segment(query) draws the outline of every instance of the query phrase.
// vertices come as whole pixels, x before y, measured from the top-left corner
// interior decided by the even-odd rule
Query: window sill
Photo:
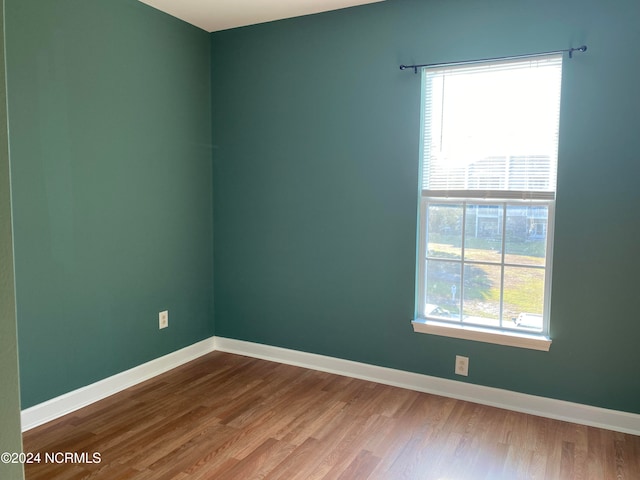
[[[497,331],[474,326],[464,325],[455,325],[448,323],[431,320],[421,319],[416,319],[412,321],[414,332],[415,332],[483,342],[508,346],[544,351],[549,351],[552,340],[546,336],[539,334],[531,334],[515,332],[501,331]]]

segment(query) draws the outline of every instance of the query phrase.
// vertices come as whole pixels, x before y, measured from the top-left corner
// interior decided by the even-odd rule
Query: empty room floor
[[[39,453],[72,452],[97,461],[78,463],[37,463],[25,465],[26,479],[188,479],[245,480],[414,479],[439,480],[594,479],[640,479],[640,437],[544,418],[322,372],[227,353],[215,352],[25,433],[24,452]]]

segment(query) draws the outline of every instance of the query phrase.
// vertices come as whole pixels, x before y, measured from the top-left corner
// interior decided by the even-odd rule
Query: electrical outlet
[[[168,310],[166,310],[159,313],[159,329],[163,329],[168,327]]]
[[[469,358],[467,357],[457,355],[456,358],[455,368],[455,372],[457,375],[468,376],[469,362]]]

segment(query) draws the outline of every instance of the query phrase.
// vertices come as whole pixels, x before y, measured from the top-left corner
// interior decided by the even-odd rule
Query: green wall
[[[0,386],[0,452],[22,452],[20,413],[20,402],[16,322],[16,315],[11,210],[11,194],[6,101],[4,21],[4,0],[0,4],[0,88]],[[10,480],[24,478],[22,464],[5,464],[0,462],[0,478]]]
[[[640,42],[640,4],[635,0],[562,0],[488,0],[389,0],[377,4],[212,34],[212,122],[213,126],[216,335],[290,348],[574,402],[640,413],[640,383],[638,379],[640,325],[637,302],[640,175],[638,122],[640,118],[640,62],[632,47]],[[552,303],[551,352],[541,352],[413,333],[418,168],[420,75],[398,70],[398,64],[439,62],[521,54],[580,46],[586,42],[590,50],[564,63]],[[470,356],[470,375],[466,380],[453,375],[455,354]]]
[[[189,345],[213,335],[210,83],[210,49],[209,34],[134,0],[6,0],[7,59],[15,244],[16,285],[22,404],[26,408]],[[169,329],[158,331],[158,311],[169,309]]]
[[[639,258],[634,253],[640,230],[637,180],[640,176],[638,123],[640,63],[631,48],[640,41],[640,5],[634,0],[537,1],[399,0],[209,34],[133,0],[6,0],[6,36],[18,325],[22,408],[29,407],[211,336],[215,334],[570,401],[640,413],[640,386],[634,366],[640,363],[640,328],[634,303]],[[419,77],[397,65],[520,54],[583,45],[590,49],[564,65],[552,308],[552,349],[540,352],[413,333],[419,125]],[[2,354],[16,357],[9,290],[3,288]],[[470,356],[470,376],[464,380],[452,374],[455,354]],[[158,331],[157,313],[169,309],[170,329]],[[3,359],[2,376],[15,386],[15,369]],[[3,237],[9,237],[6,192],[2,201]],[[17,402],[17,386],[2,393]],[[7,424],[19,421],[9,404]],[[0,180],[7,183],[6,164]]]

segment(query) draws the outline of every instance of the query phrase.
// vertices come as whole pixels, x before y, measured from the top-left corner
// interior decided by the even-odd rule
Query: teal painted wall
[[[216,335],[290,348],[542,396],[640,413],[639,349],[640,323],[636,299],[640,266],[636,245],[640,236],[639,181],[640,62],[632,47],[640,42],[640,4],[635,0],[562,0],[490,1],[456,0],[390,0],[377,4],[212,34],[212,123],[213,127]],[[398,70],[399,63],[426,63],[512,55],[580,46],[586,42],[590,50],[566,61],[563,80],[551,328],[553,344],[548,353],[413,333],[418,165],[420,76]],[[453,375],[455,354],[470,356],[470,375],[466,380]]]
[[[636,339],[640,334],[634,299],[639,260],[634,249],[640,231],[638,138],[640,63],[628,48],[640,41],[640,5],[633,1],[543,1],[399,0],[217,33],[211,36],[133,0],[56,0],[7,0],[7,52],[18,321],[23,409],[213,335],[215,286],[215,334],[450,378],[456,353],[471,356],[469,382],[571,401],[640,413],[640,386],[635,369],[640,360]],[[414,308],[419,102],[419,76],[397,70],[400,63],[433,62],[550,50],[587,43],[590,51],[567,63],[564,74],[552,311],[552,350],[545,353],[413,333],[410,324]],[[170,310],[170,329],[157,331],[157,312]]]
[[[7,58],[14,217],[17,311],[23,409],[199,341],[213,335],[210,80],[210,41],[207,33],[133,0],[6,0]],[[169,329],[158,331],[158,311],[169,309]]]
[[[17,345],[16,314],[11,209],[11,194],[6,101],[4,21],[4,0],[0,4],[0,172],[0,386],[0,452],[22,452],[18,360]],[[10,480],[24,479],[22,464],[7,464],[0,462],[0,478]]]

